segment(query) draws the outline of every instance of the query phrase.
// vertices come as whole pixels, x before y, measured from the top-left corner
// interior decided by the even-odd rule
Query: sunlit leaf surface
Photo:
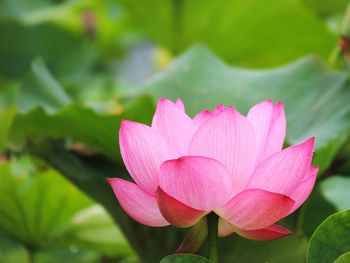
[[[310,241],[308,249],[307,262],[310,263],[325,263],[332,262],[336,260],[340,257],[344,258],[339,260],[339,262],[344,262],[345,258],[348,258],[348,255],[342,255],[350,252],[350,238],[349,234],[350,228],[350,211],[336,213],[327,218],[317,229],[313,235]]]

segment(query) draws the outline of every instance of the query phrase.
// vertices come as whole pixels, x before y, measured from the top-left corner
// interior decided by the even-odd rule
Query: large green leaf
[[[55,257],[55,254],[75,258],[77,262],[95,262],[95,260],[82,260],[87,257],[95,259],[101,255],[116,256],[126,256],[134,255],[128,244],[110,216],[100,205],[93,205],[93,201],[81,192],[77,188],[56,172],[52,170],[44,171],[38,171],[29,158],[24,157],[16,161],[12,161],[11,165],[5,162],[0,164],[0,201],[2,205],[0,209],[0,233],[12,238],[28,249],[30,254],[34,253],[40,258]]]
[[[77,74],[87,71],[91,64],[94,58],[96,53],[91,44],[85,41],[78,35],[69,31],[63,27],[50,23],[41,24],[33,26],[26,26],[19,23],[0,21],[0,33],[1,37],[0,46],[0,74],[12,79],[17,79],[23,76],[29,68],[31,62],[35,57],[40,56],[46,61],[50,69],[58,76],[65,79],[73,78]]]
[[[282,0],[273,0],[261,1],[257,0],[241,1],[237,0],[227,1],[164,0],[141,1],[133,0],[124,0],[123,3],[129,12],[133,21],[150,37],[162,45],[170,48],[176,52],[184,50],[194,43],[200,42],[206,44],[222,58],[239,65],[264,67],[284,63],[310,53],[317,54],[324,58],[328,56],[336,42],[334,37],[327,30],[324,24],[311,12],[301,4],[296,1]]]
[[[332,262],[345,253],[350,252],[350,210],[344,212],[340,212],[332,215],[325,220],[317,229],[313,235],[309,243],[307,259],[307,263],[327,263]]]
[[[2,205],[0,208],[0,231],[19,241],[27,247],[35,249],[43,248],[52,245],[53,242],[67,230],[67,225],[77,211],[78,210],[88,206],[92,202],[87,197],[83,195],[73,186],[62,177],[53,171],[48,171],[43,173],[31,172],[32,169],[19,169],[20,165],[15,163],[12,167],[5,163],[1,163],[0,168],[0,174],[1,178],[0,183],[0,198]],[[27,160],[23,158],[21,166],[31,167]]]
[[[142,122],[150,122],[154,109],[154,101],[149,97],[143,96],[119,106],[121,114],[109,113],[101,113],[73,102],[63,89],[50,73],[40,59],[33,62],[30,73],[23,83],[20,95],[19,107],[21,111],[14,120],[10,135],[10,139],[13,145],[17,146],[23,144],[26,140],[34,141],[38,141],[49,138],[54,139],[64,139],[71,138],[75,142],[80,142],[95,150],[104,153],[112,159],[115,159],[120,156],[118,142],[118,130],[122,118],[127,119],[138,120]]]
[[[143,92],[148,92],[157,97],[167,97],[173,99],[181,97],[184,101],[190,114],[193,114],[203,109],[213,109],[217,104],[222,103],[234,106],[245,113],[252,105],[265,99],[280,100],[284,102],[288,122],[287,139],[290,144],[298,143],[312,136],[316,136],[316,148],[319,153],[323,152],[325,156],[318,156],[322,163],[317,163],[323,170],[328,162],[324,157],[332,159],[336,151],[342,143],[337,142],[338,137],[346,133],[350,125],[350,91],[347,81],[347,75],[342,73],[329,71],[316,59],[312,57],[307,57],[286,66],[270,70],[260,71],[229,67],[214,56],[205,48],[201,46],[196,46],[179,58],[165,70],[159,73],[145,85],[138,88]]]
[[[166,257],[159,262],[161,263],[208,263],[213,262],[200,256],[188,254],[179,254],[175,255],[171,255]]]
[[[348,252],[341,255],[341,256],[334,261],[334,263],[346,263],[350,262],[350,252]]]
[[[65,105],[70,104],[70,99],[64,90],[51,74],[46,67],[44,63],[41,59],[37,58],[32,62],[30,74],[28,75],[23,84],[19,100],[19,108],[21,112],[27,112],[36,108],[41,107],[46,112],[51,113],[55,112]]]
[[[71,242],[80,244],[84,244],[84,247],[89,248],[104,255],[115,256],[115,255],[122,256],[128,256],[134,254],[120,230],[116,227],[112,217],[104,210],[102,206],[97,204],[78,212],[72,219],[71,232],[69,235]],[[64,237],[68,239],[68,236]]]
[[[118,143],[118,132],[120,123],[123,118],[143,121],[147,122],[150,118],[154,107],[152,99],[148,97],[141,97],[128,105],[124,113],[120,115],[110,114],[102,114],[81,106],[75,105],[70,105],[61,109],[60,111],[52,115],[46,113],[40,108],[34,110],[27,114],[22,115],[18,115],[14,121],[10,136],[13,143],[22,144],[25,139],[36,140],[40,140],[49,138],[54,139],[62,139],[71,138],[76,142],[80,142],[86,145],[90,148],[96,150],[105,154],[112,159],[117,159],[120,155]]]

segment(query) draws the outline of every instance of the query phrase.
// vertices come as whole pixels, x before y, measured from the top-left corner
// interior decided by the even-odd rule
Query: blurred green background
[[[248,0],[244,1],[152,0],[0,0],[0,263],[113,262],[136,262],[153,263],[176,251],[187,231],[170,228],[150,228],[136,223],[123,212],[104,178],[109,177],[129,178],[121,160],[117,138],[120,120],[126,119],[149,123],[154,112],[156,100],[160,97],[176,98],[181,96],[191,116],[201,109],[211,109],[217,104],[233,105],[244,112],[255,103],[265,99],[282,100],[285,104],[288,122],[287,145],[297,143],[311,136],[316,136],[316,151],[314,164],[320,166],[320,174],[314,191],[307,203],[295,213],[280,223],[293,229],[294,234],[284,239],[268,242],[249,241],[234,235],[220,240],[221,263],[300,262],[350,262],[350,241],[347,236],[350,231],[350,191],[350,95],[349,74],[350,48],[350,10],[346,16],[348,0]],[[198,253],[206,256],[205,244]],[[336,212],[319,227],[315,230],[327,217]],[[325,256],[319,251],[329,251]]]

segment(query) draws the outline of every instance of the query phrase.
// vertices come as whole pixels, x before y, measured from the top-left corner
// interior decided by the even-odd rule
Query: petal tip
[[[138,123],[133,121],[122,119],[120,125],[120,131],[121,131],[133,125],[138,124],[140,123]]]
[[[181,98],[177,98],[175,103],[179,105],[184,105],[184,103],[182,99]]]
[[[278,101],[274,106],[276,112],[277,111],[278,113],[283,112],[284,112],[284,103],[282,101]]]
[[[278,101],[275,105],[275,106],[282,107],[284,106],[284,103],[282,101]]]
[[[217,113],[225,109],[225,106],[222,104],[218,104],[215,108],[213,112],[216,113]]]
[[[121,130],[124,126],[125,128],[125,125],[127,125],[128,120],[122,119],[120,123],[120,128]]]
[[[124,180],[120,178],[115,177],[113,178],[105,178],[105,179],[112,187],[114,191],[116,189],[113,187],[117,187],[121,184],[126,183],[132,183],[126,180]]]
[[[312,176],[317,175],[317,174],[319,171],[319,166],[317,166],[311,165],[309,169],[309,175]]]
[[[158,104],[157,102],[158,106],[164,104],[171,104],[175,105],[175,103],[167,98],[162,98],[164,97],[160,98],[159,97]]]
[[[232,118],[233,117],[236,117],[238,115],[245,117],[244,118],[246,117],[242,115],[235,107],[231,106],[226,106],[228,107],[225,107],[221,110],[217,112],[217,115],[222,114],[230,114]]]
[[[289,148],[295,148],[293,147],[300,148],[298,147],[305,149],[305,150],[313,152],[314,150],[315,137],[311,137],[302,142],[298,144],[292,146]]]
[[[175,103],[175,104],[180,111],[185,112],[185,106],[183,100],[181,98],[177,98],[176,102]]]
[[[306,146],[314,151],[315,137],[311,137],[304,142]]]
[[[253,107],[252,105],[250,109],[252,109],[256,107],[262,107],[264,106],[273,107],[273,103],[272,99],[266,99],[268,100],[264,100],[253,105]]]
[[[105,178],[106,181],[110,184],[111,184],[114,178]]]
[[[122,120],[120,124],[119,135],[119,139],[120,147],[122,147],[123,143],[126,138],[126,134],[130,131],[130,127],[135,124],[134,122],[127,120]]]
[[[290,235],[294,233],[290,230],[285,228],[284,227],[285,231],[284,234],[286,235]],[[282,232],[282,231],[281,230],[281,232]]]
[[[283,119],[285,123],[286,121],[284,107],[284,103],[282,101],[278,101],[274,106],[273,104],[274,118],[275,120],[282,117]]]

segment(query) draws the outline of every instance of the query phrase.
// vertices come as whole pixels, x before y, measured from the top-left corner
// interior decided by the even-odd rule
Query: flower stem
[[[207,215],[208,229],[208,258],[214,262],[214,263],[218,263],[218,221],[219,217],[214,213],[211,213]]]

